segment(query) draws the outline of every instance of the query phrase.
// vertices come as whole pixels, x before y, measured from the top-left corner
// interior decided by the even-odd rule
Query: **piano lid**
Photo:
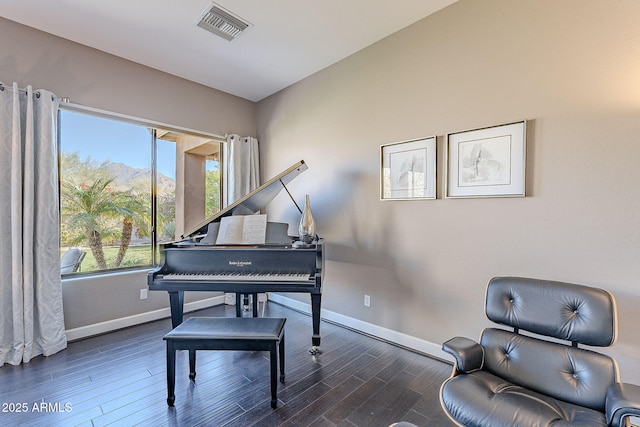
[[[240,215],[248,215],[253,214],[261,210],[275,198],[285,186],[301,173],[308,169],[308,167],[305,162],[301,160],[243,197],[208,218],[182,235],[182,238],[191,237],[201,234],[206,234],[208,226],[211,222],[219,221],[223,216]]]

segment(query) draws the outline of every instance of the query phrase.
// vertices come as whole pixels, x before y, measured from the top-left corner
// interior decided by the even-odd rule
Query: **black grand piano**
[[[286,234],[287,225],[275,227],[279,224],[268,224],[266,245],[216,245],[209,236],[217,228],[222,217],[233,215],[250,215],[259,211],[275,198],[283,188],[288,192],[286,185],[308,168],[304,161],[300,161],[250,193],[204,221],[181,236],[183,240],[160,244],[161,264],[148,274],[148,288],[153,291],[165,291],[169,293],[172,323],[174,328],[183,322],[184,291],[219,291],[236,293],[236,315],[241,317],[240,295],[253,294],[253,315],[257,316],[257,293],[270,292],[296,292],[309,293],[311,297],[312,319],[312,346],[309,352],[315,354],[320,352],[320,332],[321,289],[324,261],[322,239],[317,238],[310,244],[298,248]]]

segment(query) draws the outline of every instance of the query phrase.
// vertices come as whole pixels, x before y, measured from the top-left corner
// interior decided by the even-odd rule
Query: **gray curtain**
[[[259,152],[257,139],[253,137],[241,137],[238,135],[228,135],[227,138],[227,192],[227,202],[230,204],[247,194],[259,186]]]
[[[17,84],[7,86],[0,84],[0,205],[0,333],[0,367],[6,363],[17,365],[39,355],[51,355],[67,347],[63,314],[61,280],[60,276],[57,147],[56,143],[58,99],[50,92],[42,90],[34,91],[30,86],[20,91]]]
[[[260,184],[259,179],[259,155],[258,140],[253,137],[241,137],[235,134],[227,135],[226,154],[227,152],[227,173],[225,182],[227,187],[227,205],[231,204],[258,187]],[[231,305],[235,304],[235,293],[225,293],[225,303]],[[266,301],[266,295],[260,294],[259,301]]]

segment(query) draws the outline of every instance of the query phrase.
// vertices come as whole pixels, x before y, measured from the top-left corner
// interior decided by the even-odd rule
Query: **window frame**
[[[59,206],[61,195],[61,187],[60,172],[62,151],[61,146],[61,111],[66,111],[89,115],[100,118],[146,127],[150,130],[151,136],[150,154],[151,164],[151,236],[150,240],[151,248],[151,265],[110,268],[106,270],[82,271],[60,275],[62,279],[91,276],[99,276],[129,271],[148,270],[156,267],[160,261],[157,257],[158,236],[156,228],[157,220],[157,133],[159,129],[196,137],[214,140],[220,144],[219,156],[220,170],[220,204],[221,208],[226,205],[227,191],[225,179],[227,166],[226,159],[226,147],[227,141],[226,136],[187,128],[124,114],[68,102],[64,102],[59,105],[57,116],[57,126],[58,175]],[[175,236],[177,240],[180,236]]]

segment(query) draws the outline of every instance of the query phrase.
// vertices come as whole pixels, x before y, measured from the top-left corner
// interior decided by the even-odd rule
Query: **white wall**
[[[640,383],[640,284],[640,143],[640,3],[630,0],[612,2],[556,1],[463,0],[258,103],[257,115],[264,176],[271,176],[301,158],[311,167],[289,186],[299,201],[308,192],[320,235],[327,240],[327,261],[323,295],[323,309],[439,344],[456,334],[476,338],[487,323],[482,309],[485,285],[492,276],[515,275],[580,283],[609,289],[617,297],[621,316],[619,343],[609,352],[618,358],[624,380]],[[443,199],[444,135],[451,132],[523,120],[528,121],[527,198]],[[379,201],[379,145],[438,134],[438,200],[428,201]],[[279,197],[268,212],[272,220],[295,222],[298,216],[285,197]],[[363,307],[363,294],[371,295],[371,308]]]

